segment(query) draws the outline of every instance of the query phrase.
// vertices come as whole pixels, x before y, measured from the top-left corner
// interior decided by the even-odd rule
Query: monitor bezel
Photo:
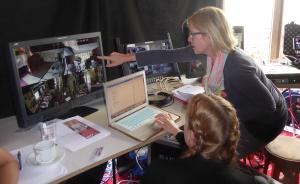
[[[92,33],[87,33],[71,35],[65,36],[53,37],[38,39],[16,42],[12,42],[8,44],[9,48],[9,53],[8,64],[11,75],[11,88],[12,90],[16,117],[19,128],[27,128],[33,126],[39,122],[46,121],[51,119],[56,118],[60,115],[62,115],[73,108],[83,105],[93,100],[98,99],[104,101],[103,83],[101,86],[100,90],[95,91],[88,94],[64,103],[59,105],[32,115],[28,115],[26,111],[25,102],[20,83],[20,77],[18,69],[15,60],[15,56],[14,49],[19,47],[26,46],[34,46],[44,44],[49,44],[57,42],[61,42],[69,40],[82,39],[86,38],[99,37],[99,43],[100,55],[103,55],[103,48],[102,43],[101,32],[94,32]],[[102,59],[104,83],[107,81],[105,66],[104,62]]]

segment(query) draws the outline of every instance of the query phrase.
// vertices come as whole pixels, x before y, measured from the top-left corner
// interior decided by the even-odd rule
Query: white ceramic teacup
[[[36,162],[39,163],[44,164],[42,163],[47,163],[51,162],[55,159],[56,155],[56,147],[54,142],[49,140],[43,140],[34,145],[33,150],[34,150],[35,158]]]

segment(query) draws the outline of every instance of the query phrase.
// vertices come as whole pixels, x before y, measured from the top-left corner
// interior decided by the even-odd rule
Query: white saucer
[[[41,163],[36,161],[35,158],[34,152],[31,152],[28,156],[26,160],[28,164],[35,166],[45,166],[57,163],[63,159],[65,155],[65,150],[63,148],[57,147],[56,148],[56,155],[55,160],[54,158],[51,162]]]

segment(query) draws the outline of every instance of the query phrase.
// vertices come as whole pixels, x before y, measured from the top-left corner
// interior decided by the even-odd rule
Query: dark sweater
[[[201,183],[218,184],[263,184],[272,183],[269,179],[259,173],[255,171],[250,168],[244,166],[240,166],[235,168],[231,167],[227,164],[221,162],[205,159],[200,156],[194,156],[194,157],[172,160],[157,160],[152,163],[147,169],[140,182],[142,184],[197,184]],[[183,131],[177,134],[176,138],[181,145],[185,148],[184,136]]]
[[[240,122],[244,124],[248,131],[261,140],[267,142],[273,140],[283,129],[287,119],[287,106],[284,98],[280,92],[276,87],[265,75],[252,59],[245,54],[240,50],[229,52],[224,69],[224,80],[225,92],[227,95],[226,99],[231,102],[236,109]]]
[[[254,184],[254,177],[250,175],[240,171],[236,169],[231,168],[224,164],[204,159],[198,155],[197,157],[193,157],[184,159],[179,159],[170,161],[164,160],[160,160],[152,163],[145,173],[141,180],[140,184],[197,184],[201,183],[218,184]]]
[[[224,77],[224,83],[226,99],[231,102],[236,109],[240,122],[244,124],[247,130],[255,137],[264,142],[269,142],[275,138],[282,130],[287,119],[287,107],[283,96],[269,79],[265,75],[259,67],[255,64],[254,60],[249,57],[240,49],[236,49],[229,53],[225,64],[223,73]],[[175,62],[188,62],[197,59],[197,57],[194,53],[191,47],[182,48],[171,50],[157,50],[142,52],[136,54],[137,61],[140,66],[162,63]]]

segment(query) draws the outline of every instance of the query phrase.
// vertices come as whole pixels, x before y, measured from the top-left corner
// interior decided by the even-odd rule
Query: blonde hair
[[[237,155],[236,150],[239,139],[240,134],[239,129],[239,121],[236,114],[236,111],[232,105],[226,100],[221,97],[214,95],[210,95],[198,94],[191,98],[189,102],[187,113],[187,119],[188,129],[194,133],[196,142],[194,146],[187,149],[185,153],[181,156],[184,158],[189,157],[195,155],[200,155],[206,159],[210,159],[223,162],[234,165],[236,162]]]
[[[187,23],[192,25],[200,31],[206,33],[207,33],[210,38],[213,52],[216,53],[219,51],[228,52],[232,50],[233,50],[237,43],[237,39],[235,37],[233,33],[233,29],[232,27],[227,20],[222,10],[218,8],[214,7],[206,7],[200,9],[187,19]]]

